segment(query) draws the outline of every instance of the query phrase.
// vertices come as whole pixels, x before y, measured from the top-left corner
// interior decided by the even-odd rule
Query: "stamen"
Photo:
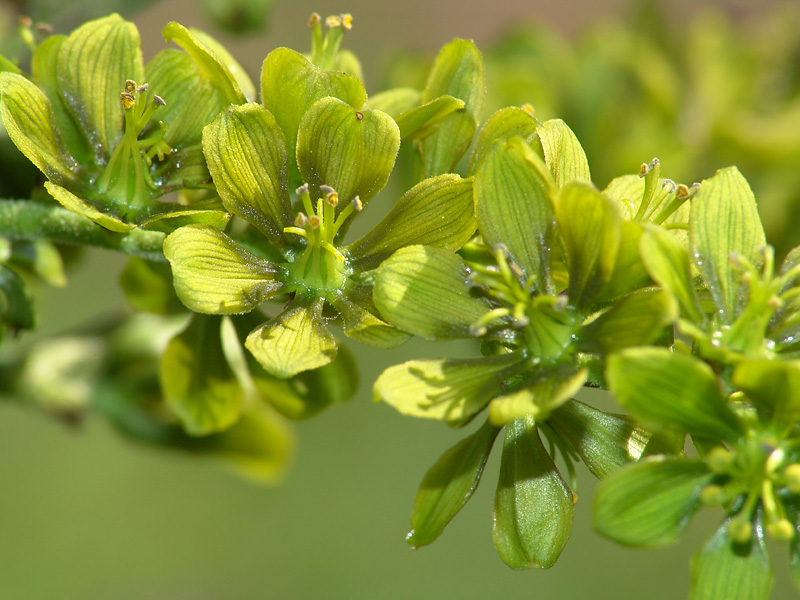
[[[131,80],[126,80],[125,84],[124,85],[124,91],[130,94],[137,90],[137,85],[135,81]]]
[[[313,27],[316,25],[321,22],[321,17],[319,13],[315,12],[313,12],[310,16],[308,23],[308,27]]]

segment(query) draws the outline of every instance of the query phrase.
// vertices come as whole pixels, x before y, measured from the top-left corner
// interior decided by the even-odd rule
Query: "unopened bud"
[[[787,481],[786,484],[787,489],[792,493],[800,495],[800,464],[794,463],[787,466],[784,472]]]
[[[713,472],[719,474],[726,473],[730,467],[733,460],[733,456],[731,452],[722,446],[718,446],[711,449],[707,454],[706,459],[709,469]]]
[[[715,484],[706,485],[701,491],[700,498],[701,503],[708,506],[722,504],[727,499],[723,487]]]
[[[792,540],[796,532],[794,527],[790,521],[784,518],[783,518],[767,525],[767,530],[773,538],[779,541],[788,541]]]
[[[728,534],[735,542],[742,543],[746,543],[752,538],[753,530],[752,523],[748,520],[737,516],[737,517],[732,518],[728,525]]]

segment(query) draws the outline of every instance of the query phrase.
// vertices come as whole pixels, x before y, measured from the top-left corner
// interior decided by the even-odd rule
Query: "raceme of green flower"
[[[173,22],[163,29],[166,40],[178,43],[186,52],[165,49],[144,66],[137,29],[116,14],[84,24],[68,36],[52,36],[39,45],[33,56],[33,80],[15,72],[0,73],[1,113],[7,132],[17,146],[47,177],[46,189],[63,206],[115,232],[125,232],[137,226],[168,231],[184,222],[209,222],[223,227],[229,217],[213,203],[192,207],[156,202],[165,193],[182,188],[207,186],[209,176],[204,164],[200,142],[201,128],[226,106],[247,101],[237,80],[212,49],[219,45],[199,31],[194,33]]]

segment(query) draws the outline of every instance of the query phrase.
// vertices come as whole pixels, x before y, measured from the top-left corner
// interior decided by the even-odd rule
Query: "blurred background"
[[[414,494],[424,473],[442,452],[465,435],[438,423],[409,419],[371,401],[370,383],[384,367],[412,357],[449,356],[468,349],[412,342],[393,352],[373,353],[355,347],[362,382],[354,400],[295,426],[295,456],[280,485],[261,487],[201,460],[138,445],[120,436],[98,417],[71,427],[19,404],[0,402],[0,598],[14,600],[178,600],[484,598],[681,598],[689,587],[689,555],[718,524],[718,512],[702,512],[679,546],[660,551],[632,551],[600,538],[591,532],[592,477],[583,469],[572,539],[557,564],[549,571],[514,572],[502,564],[491,543],[491,510],[500,454],[491,458],[480,490],[434,545],[413,552],[404,541]],[[264,56],[276,46],[309,49],[308,14],[354,13],[354,28],[344,43],[362,59],[369,93],[391,85],[423,85],[427,66],[440,46],[456,36],[475,39],[487,62],[488,94],[486,114],[508,104],[532,103],[540,118],[563,117],[584,143],[597,186],[604,187],[613,176],[637,172],[640,164],[658,155],[665,175],[688,184],[737,163],[754,188],[770,239],[782,254],[800,242],[800,168],[800,15],[797,4],[752,1],[643,3],[624,0],[495,0],[491,2],[387,2],[166,0],[142,3],[143,9],[125,15],[139,26],[146,60],[166,46],[159,31],[170,20],[207,30],[224,44],[257,82]],[[68,288],[39,290],[40,330],[21,339],[23,345],[120,311],[125,302],[116,282],[125,260],[97,250],[69,274]],[[27,14],[65,34],[83,20],[130,7],[130,3],[86,0],[77,15],[55,1],[1,3],[6,52],[13,52],[17,14]],[[777,548],[775,598],[791,598],[783,549]],[[591,403],[613,411],[613,403],[598,394]]]

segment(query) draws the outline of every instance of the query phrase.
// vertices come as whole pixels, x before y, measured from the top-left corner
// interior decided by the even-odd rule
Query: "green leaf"
[[[687,251],[675,237],[661,227],[648,225],[640,241],[641,257],[651,277],[665,290],[674,296],[687,316],[697,323],[703,323],[704,315],[694,288]]]
[[[336,357],[337,347],[335,340],[325,325],[322,313],[324,300],[320,298],[308,298],[297,295],[290,306],[277,316],[250,333],[245,345],[269,374],[279,378],[289,378],[301,372],[317,368],[329,363]]]
[[[374,303],[386,320],[392,325],[415,335],[431,340],[464,337],[468,337],[470,325],[488,311],[487,305],[469,294],[469,276],[466,266],[460,257],[445,250],[423,246],[410,246],[400,250],[382,263],[377,272],[373,294]]]
[[[744,392],[757,408],[760,417],[764,420],[771,420],[775,429],[779,431],[781,436],[786,435],[800,420],[800,361],[780,361],[763,359],[745,361],[738,364],[733,373],[733,382],[736,387]]]
[[[552,174],[556,186],[561,189],[568,181],[578,180],[591,181],[590,171],[584,150],[572,130],[560,119],[551,119],[538,126],[536,130],[542,145],[545,161]]]
[[[454,359],[414,360],[388,368],[375,381],[373,391],[375,400],[385,402],[403,414],[416,417],[443,420],[449,425],[457,427],[466,424],[494,397],[502,392],[504,381],[520,370],[521,356],[507,355],[475,359]]]
[[[181,310],[182,306],[174,291],[171,270],[169,264],[153,262],[136,257],[131,257],[120,276],[120,285],[129,304],[138,311],[147,312],[161,315],[173,313]]]
[[[472,237],[477,226],[473,213],[473,179],[462,179],[456,174],[444,174],[420,182],[403,195],[384,219],[370,233],[347,247],[352,259],[352,264],[356,269],[367,270],[374,269],[394,252],[402,247],[414,245],[426,245],[456,251]]]
[[[90,147],[101,164],[105,162],[122,137],[124,117],[119,95],[124,91],[126,79],[141,83],[144,79],[144,71],[139,34],[134,24],[123,20],[118,14],[112,15],[86,23],[74,31],[64,41],[59,52],[57,65],[59,89],[67,108],[85,135]]]
[[[700,436],[729,441],[737,440],[743,431],[743,425],[729,407],[721,394],[715,374],[709,366],[692,356],[671,352],[665,348],[629,348],[611,356],[607,361],[606,378],[611,392],[624,408],[645,426],[655,430],[674,429]]]
[[[71,185],[76,181],[76,173],[81,171],[74,157],[70,153],[61,136],[56,120],[56,115],[48,98],[41,90],[23,76],[10,73],[0,73],[0,114],[9,137],[25,156],[52,181],[60,184]]]
[[[465,505],[472,496],[480,481],[483,470],[499,430],[487,422],[474,433],[446,451],[426,473],[415,498],[411,519],[411,530],[405,540],[415,549],[431,543],[438,538],[446,526]]]
[[[623,465],[639,460],[652,437],[650,433],[637,426],[629,417],[611,414],[591,407],[574,399],[569,399],[550,414],[547,422],[563,436],[577,452],[593,475],[601,479],[613,472]]]
[[[755,265],[761,264],[762,260],[759,250],[766,242],[753,194],[746,180],[734,166],[718,171],[712,178],[703,181],[698,192],[692,200],[689,224],[689,232],[692,250],[698,268],[708,286],[720,315],[725,323],[731,323],[736,317],[736,305],[741,284],[730,259],[732,252],[741,255]]]
[[[136,228],[136,225],[123,222],[123,221],[114,215],[102,212],[90,204],[85,200],[77,196],[68,190],[49,181],[44,183],[44,185],[49,194],[63,206],[72,212],[90,219],[99,225],[113,232],[120,233],[126,233]]]
[[[611,308],[589,323],[583,326],[577,335],[578,339],[576,347],[578,351],[606,355],[628,347],[648,345],[658,338],[666,326],[671,324],[677,317],[677,305],[670,295],[662,290],[651,290],[634,292],[619,299]]]
[[[568,293],[571,303],[579,309],[586,309],[591,305],[613,273],[621,237],[621,219],[617,205],[589,184],[581,182],[570,182],[562,187],[555,207],[556,220],[566,255],[569,273],[569,286]]]
[[[185,329],[168,343],[160,361],[160,384],[166,403],[180,421],[187,433],[200,436],[227,429],[237,421],[240,415],[243,395],[241,388],[223,352],[220,330],[221,316],[194,315]]]
[[[533,382],[511,393],[496,397],[489,404],[489,421],[496,426],[502,426],[523,417],[530,416],[540,422],[545,421],[553,410],[567,401],[581,389],[587,379],[588,370],[584,368],[579,370],[567,365],[561,368],[540,373]]]
[[[655,456],[613,472],[601,482],[596,491],[593,510],[594,527],[600,533],[624,545],[654,548],[672,544],[678,541],[700,505],[700,495],[702,488],[710,482],[713,476],[702,460],[668,456]]]
[[[402,139],[406,141],[423,138],[435,131],[444,118],[465,107],[464,102],[454,97],[445,95],[403,112],[395,118]]]
[[[423,105],[441,96],[449,95],[463,100],[465,106],[464,110],[452,114],[443,121],[436,131],[422,140],[421,145],[425,177],[452,172],[469,147],[478,124],[483,107],[485,95],[485,78],[483,62],[480,52],[471,40],[455,39],[442,48],[432,66],[422,98]]]
[[[286,246],[283,228],[292,224],[293,220],[289,198],[286,144],[280,129],[272,115],[259,104],[244,104],[221,114],[203,131],[203,148],[214,183],[226,209],[256,226],[277,246]]]
[[[703,547],[694,554],[691,561],[692,583],[689,598],[693,600],[716,600],[722,598],[729,600],[765,600],[769,598],[774,578],[771,563],[760,522],[755,525],[751,541],[743,544],[734,542],[728,535],[729,518],[720,527],[709,539]]]
[[[541,442],[533,417],[528,417],[513,422],[507,426],[493,516],[493,534],[494,544],[502,559],[508,566],[517,569],[524,569],[533,567],[548,568],[554,564],[567,542],[571,528],[573,512],[573,496]]]
[[[168,236],[164,242],[164,254],[171,264],[176,292],[181,301],[192,311],[210,314],[234,314],[250,311],[262,302],[278,293],[283,286],[280,278],[283,274],[280,268],[251,254],[225,234],[214,228],[201,225],[193,225],[180,228]]]
[[[509,142],[495,144],[482,162],[475,176],[475,208],[479,229],[485,241],[491,246],[502,244],[507,248],[512,260],[520,266],[528,276],[536,276],[541,293],[548,293],[551,286],[549,272],[550,252],[555,232],[555,221],[553,204],[551,195],[554,190],[552,179],[543,161],[530,147],[519,138],[513,138]]]
[[[206,36],[199,36],[176,22],[170,22],[162,29],[162,35],[167,42],[174,42],[184,49],[215,88],[219,89],[226,104],[245,104],[247,100],[231,70],[220,58],[214,50],[218,43],[210,47],[207,43]]]
[[[364,106],[365,108],[379,110],[388,114],[395,119],[402,114],[418,106],[421,100],[421,92],[413,88],[394,88],[371,95]]]
[[[12,270],[0,264],[0,322],[14,330],[33,329],[36,325],[37,319],[33,304],[34,300],[32,293],[21,277]],[[0,329],[0,338],[2,338],[2,329]]]
[[[467,172],[468,176],[474,175],[495,142],[508,140],[514,137],[520,137],[527,143],[532,143],[537,137],[537,122],[531,113],[521,108],[515,107],[506,107],[495,112],[488,120],[481,130],[477,138]]]
[[[289,156],[294,157],[300,123],[303,117],[313,104],[324,97],[333,97],[338,98],[358,110],[364,105],[367,97],[362,83],[356,77],[333,71],[327,71],[316,66],[300,54],[288,48],[277,48],[270,53],[263,62],[261,76],[261,92],[263,105],[274,115],[284,134]]]
[[[255,101],[257,93],[255,86],[247,72],[220,42],[203,31],[195,28],[190,28],[190,32],[200,44],[204,45],[209,52],[225,67],[226,67],[235,80],[236,84],[248,102]]]
[[[336,295],[327,299],[342,316],[344,323],[344,333],[350,338],[375,348],[387,349],[395,347],[407,341],[411,336],[407,333],[399,330],[378,318],[356,301],[352,301],[344,295]]]
[[[321,184],[331,186],[337,191],[341,202],[349,202],[357,195],[365,203],[385,186],[393,168],[400,144],[400,132],[393,119],[381,111],[369,110],[359,111],[343,101],[331,97],[319,100],[306,113],[300,125],[297,140],[297,163],[302,177],[316,191]]]

